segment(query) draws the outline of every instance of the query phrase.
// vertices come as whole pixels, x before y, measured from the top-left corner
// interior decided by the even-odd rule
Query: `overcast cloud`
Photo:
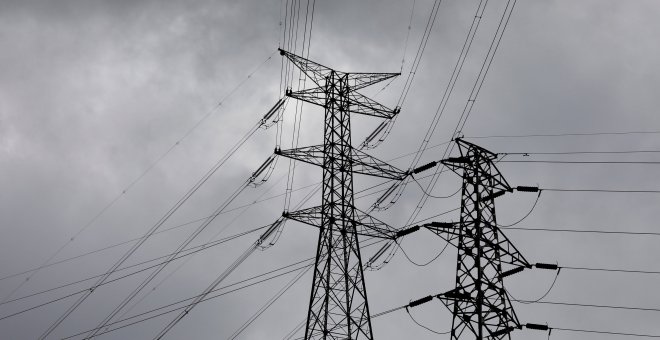
[[[141,236],[280,98],[280,20],[286,1],[0,1],[0,278],[37,267],[64,245],[55,262]],[[563,0],[519,1],[463,134],[471,136],[660,130],[659,1]],[[408,44],[404,50],[412,1],[316,1],[309,58],[342,71],[398,72],[405,54],[404,74],[375,98],[393,107],[402,89],[433,3],[429,0],[416,0]],[[477,6],[477,1],[444,0],[412,88],[390,137],[371,154],[387,160],[416,150],[436,110]],[[536,228],[563,228],[657,232],[658,194],[557,193],[544,191],[534,212],[517,226]],[[657,237],[508,231],[507,235],[530,261],[579,267],[659,270]],[[539,185],[545,188],[660,189],[656,165],[601,165],[525,163],[500,163],[499,168],[512,185]],[[454,288],[456,250],[450,247],[436,261],[424,267],[414,266],[399,252],[386,267],[365,274],[372,314]],[[563,270],[547,301],[660,308],[659,276]],[[171,339],[226,339],[291,278],[291,274],[199,305],[167,335]],[[198,294],[259,235],[253,234],[194,255],[180,270],[174,262],[148,287],[153,291],[125,316],[130,316]],[[164,228],[206,217],[274,151],[275,128],[261,130],[168,221]],[[660,335],[657,312],[513,304],[521,321],[562,327]],[[660,150],[659,134],[547,138],[487,138],[470,140],[496,152],[531,152]],[[16,291],[26,274],[0,280],[0,298],[16,298],[105,272],[129,247],[125,245],[40,270]],[[490,0],[469,58],[430,145],[450,140],[506,1]],[[290,222],[276,245],[251,257],[225,283],[231,283],[314,255],[318,230]],[[306,316],[311,279],[309,273],[238,337],[246,339],[280,339]],[[94,327],[145,277],[137,275],[99,289],[51,335],[54,340]],[[282,214],[283,196],[220,216],[193,244],[199,245],[220,231],[227,236],[270,223]],[[0,339],[35,339],[75,301],[71,298],[0,321]],[[374,337],[381,340],[447,338],[417,327],[403,310],[373,320]],[[534,300],[547,290],[555,274],[530,269],[505,282],[513,296]],[[133,264],[172,252],[197,223],[152,237],[126,264]],[[285,192],[288,160],[280,160],[268,184],[243,192],[231,208]],[[407,238],[403,245],[411,259],[424,263],[436,256],[446,243],[424,230]],[[513,193],[498,199],[498,222],[509,225],[524,216],[534,203],[535,194]],[[394,207],[375,216],[398,228],[405,223],[423,193],[411,184]],[[452,315],[437,301],[411,310],[417,321],[440,332],[450,329]],[[105,339],[151,339],[174,316],[170,314],[99,337]],[[506,160],[660,160],[656,154],[619,154],[615,155],[507,156]],[[0,306],[0,317],[89,287],[90,281],[60,290]],[[321,141],[322,111],[304,105],[300,146]],[[460,196],[428,200],[418,220],[460,206]],[[320,168],[302,164],[296,167],[295,189],[321,180]],[[372,118],[354,117],[353,143],[357,145],[379,122]],[[452,194],[460,185],[460,177],[448,172],[433,190],[434,196]],[[555,331],[551,339],[601,339],[605,336]],[[513,332],[512,339],[547,339],[544,332],[525,330]],[[440,159],[443,147],[425,151],[422,162]],[[355,175],[356,191],[378,182]],[[118,196],[118,200],[78,236],[73,236]],[[358,207],[365,211],[378,195],[357,199]],[[283,149],[291,145],[291,130],[284,128]],[[410,157],[392,161],[399,168],[409,168]],[[294,205],[310,190],[306,189],[293,196]],[[173,147],[143,178],[139,176]],[[365,259],[376,250],[372,247],[364,250]],[[458,215],[447,214],[442,220],[456,220]],[[220,108],[205,116],[225,97]],[[289,126],[294,110],[286,111]],[[364,91],[373,95],[380,86]]]

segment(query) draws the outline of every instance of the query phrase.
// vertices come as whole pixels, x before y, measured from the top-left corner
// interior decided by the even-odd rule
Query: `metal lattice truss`
[[[347,165],[349,167],[337,169],[339,171],[351,171],[355,173],[380,177],[390,179],[400,180],[406,177],[408,173],[348,145],[349,155],[344,155],[353,161]],[[287,150],[277,151],[275,152],[282,156],[318,166],[323,166],[325,152],[324,151],[325,145],[316,145]]]
[[[390,109],[356,91],[358,90],[394,77],[400,75],[400,73],[349,73],[333,70],[327,67],[285,51],[280,50],[282,54],[286,57],[317,85],[317,87],[294,92],[287,91],[287,96],[308,102],[325,108],[327,103],[337,99],[333,93],[327,91],[326,84],[326,80],[331,76],[344,80],[346,93],[339,93],[342,98],[344,108],[347,112],[367,115],[390,119],[399,113],[399,109]]]
[[[503,265],[511,265],[517,267],[530,267],[529,263],[502,232],[497,226],[495,210],[494,198],[512,189],[493,163],[497,155],[471,143],[456,139],[461,156],[443,160],[442,163],[463,177],[460,223],[429,223],[424,226],[458,248],[456,283],[455,289],[439,296],[453,315],[451,339],[458,339],[462,337],[468,339],[510,339],[510,331],[522,327],[503,286]]]
[[[346,224],[355,222],[356,233],[361,236],[374,237],[384,239],[395,239],[397,236],[397,230],[385,223],[360,210],[355,207],[355,221],[350,221],[342,219],[341,223]],[[322,206],[318,206],[296,211],[295,212],[285,213],[285,217],[290,219],[316,227],[321,228],[323,219],[322,210]]]
[[[279,51],[313,81],[317,87],[294,92],[288,89],[285,95],[321,106],[325,109],[324,144],[276,152],[282,156],[320,166],[323,170],[322,206],[284,213],[285,217],[319,227],[319,237],[305,335],[305,339],[372,340],[373,336],[363,272],[358,235],[372,236],[382,238],[395,238],[396,231],[382,222],[356,209],[354,205],[353,172],[391,179],[400,179],[406,176],[405,172],[351,147],[350,112],[386,118],[392,118],[398,113],[398,109],[391,110],[355,91],[398,75],[393,73],[350,73],[340,72],[282,50]]]

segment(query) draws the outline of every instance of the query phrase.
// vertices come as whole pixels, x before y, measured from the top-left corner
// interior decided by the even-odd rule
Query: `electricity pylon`
[[[399,113],[399,109],[390,109],[359,93],[358,90],[398,75],[398,73],[349,73],[337,71],[280,49],[282,54],[315,83],[316,87],[295,92],[287,89],[287,96],[320,106],[325,109],[324,144],[287,150],[275,150],[279,155],[323,167],[322,202],[320,206],[284,213],[285,217],[318,227],[319,235],[305,335],[305,339],[373,339],[358,236],[362,235],[393,239],[397,231],[354,207],[353,173],[365,174],[390,179],[402,179],[408,174],[351,146],[351,134],[350,113],[355,113],[390,119]]]
[[[445,159],[440,162],[463,178],[460,222],[456,223],[433,222],[422,226],[427,228],[451,244],[458,248],[456,285],[454,289],[438,296],[453,314],[451,339],[458,339],[462,337],[466,339],[509,339],[511,330],[522,328],[504,288],[503,278],[532,266],[500,230],[497,224],[494,199],[514,189],[510,186],[494,164],[497,154],[461,139],[456,139],[461,156]],[[518,187],[519,191],[530,191],[528,187]]]

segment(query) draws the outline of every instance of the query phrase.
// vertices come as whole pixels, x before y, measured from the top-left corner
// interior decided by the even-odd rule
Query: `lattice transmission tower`
[[[399,75],[398,73],[349,73],[337,71],[280,49],[281,54],[287,58],[308,77],[314,82],[315,87],[294,92],[287,88],[286,96],[323,107],[325,111],[324,134],[324,144],[287,150],[275,150],[279,155],[319,166],[323,168],[322,202],[320,206],[284,213],[285,217],[320,228],[305,334],[305,339],[373,339],[372,330],[358,235],[393,239],[397,233],[395,229],[359,210],[354,206],[353,173],[376,176],[388,179],[402,179],[408,174],[351,146],[351,112],[388,119],[397,115],[400,109],[390,109],[359,93],[358,90]]]
[[[451,339],[509,339],[511,331],[522,328],[504,287],[503,278],[532,266],[501,231],[497,224],[494,199],[513,190],[494,164],[497,154],[461,139],[456,139],[461,156],[445,159],[440,162],[462,177],[462,192],[460,221],[456,223],[434,222],[423,225],[454,246],[458,249],[456,279],[456,288],[437,296],[453,314],[451,334]],[[528,187],[518,187],[518,191],[534,191],[539,189]]]

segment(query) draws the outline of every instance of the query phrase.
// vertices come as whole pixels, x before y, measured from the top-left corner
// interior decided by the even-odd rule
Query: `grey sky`
[[[280,57],[277,53],[282,6],[279,1],[18,1],[0,0],[0,233],[0,278],[39,266],[139,176],[241,82],[246,82],[94,223],[61,252],[58,260],[141,236],[280,98]],[[658,108],[660,2],[639,0],[519,1],[463,134],[467,136],[579,132],[660,130]],[[364,1],[316,1],[310,59],[344,71],[399,72],[412,1]],[[478,2],[444,0],[412,88],[390,137],[371,154],[388,160],[417,149],[440,100]],[[519,227],[656,231],[658,195],[544,192],[534,212]],[[530,261],[572,266],[658,270],[657,237],[582,235],[509,230],[507,234]],[[659,189],[656,165],[580,165],[501,163],[499,167],[511,184],[563,188]],[[399,252],[383,270],[365,273],[372,314],[454,287],[455,251],[450,246],[436,261],[425,267],[414,266]],[[659,308],[658,276],[563,270],[547,300]],[[290,279],[290,275],[198,305],[168,336],[172,339],[223,339],[229,337],[254,311]],[[166,228],[207,216],[273,152],[275,130],[259,131],[169,222]],[[558,327],[660,334],[656,312],[648,312],[514,304],[520,320]],[[257,235],[253,234],[196,255],[126,315],[136,314],[201,292]],[[471,140],[495,152],[660,150],[658,134],[637,135],[514,139],[494,138]],[[469,59],[430,144],[447,141],[458,120],[504,6],[504,0],[490,0]],[[252,257],[225,282],[229,283],[314,255],[317,230],[290,222],[276,245]],[[309,273],[238,338],[279,339],[292,329],[306,314],[311,278]],[[126,245],[39,271],[11,297],[18,297],[104,272],[127,250]],[[133,277],[100,289],[53,334],[53,338],[68,336],[95,326],[143,277]],[[282,196],[254,206],[238,217],[240,210],[220,216],[195,244],[200,244],[236,219],[220,236],[227,236],[272,222],[282,213]],[[68,299],[0,322],[0,339],[35,339],[74,301]],[[417,0],[402,76],[376,97],[383,105],[395,105],[433,3],[429,0]],[[444,339],[415,325],[402,310],[372,321],[376,339]],[[523,273],[506,281],[514,297],[537,298],[550,286],[554,274],[536,270]],[[171,252],[193,229],[194,225],[153,237],[129,262],[135,263]],[[424,263],[444,248],[444,242],[425,231],[408,237],[402,245],[411,258]],[[534,202],[534,194],[515,193],[498,199],[498,220],[506,225],[523,217]],[[241,194],[232,207],[284,192],[288,160],[281,160],[269,183]],[[416,185],[410,185],[397,205],[377,217],[395,226],[403,225],[422,194]],[[449,330],[452,315],[437,302],[411,310],[418,321],[437,331]],[[172,314],[102,336],[106,339],[150,339],[172,318]],[[300,146],[320,142],[322,112],[305,104]],[[509,157],[505,159],[618,160],[659,160],[655,154]],[[84,284],[0,307],[0,317],[89,286]],[[418,220],[459,206],[459,196],[448,199],[429,199]],[[321,180],[318,167],[297,165],[294,188]],[[357,145],[379,122],[371,118],[355,117],[353,141]],[[461,182],[455,174],[443,175],[433,193],[442,196],[454,192]],[[0,299],[11,293],[26,276],[0,280]],[[600,339],[605,336],[556,331],[551,339]],[[547,339],[546,333],[527,330],[513,332],[512,339]],[[424,153],[423,161],[440,159],[444,148],[435,148]],[[376,181],[355,176],[358,191]],[[359,207],[365,211],[377,195],[357,200]],[[291,146],[291,129],[284,129],[283,148]],[[393,161],[400,168],[408,168],[411,157]],[[174,262],[155,283],[179,266]],[[293,119],[293,110],[287,110],[287,124]],[[302,191],[293,199],[294,204],[308,191]],[[373,95],[380,87],[364,91]]]

